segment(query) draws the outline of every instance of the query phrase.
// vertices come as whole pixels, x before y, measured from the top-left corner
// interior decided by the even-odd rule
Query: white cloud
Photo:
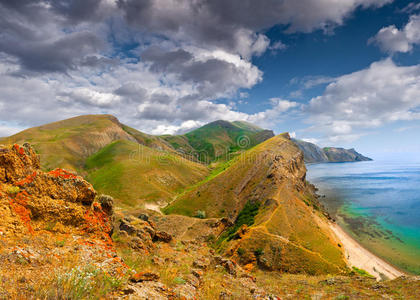
[[[303,141],[311,143],[316,144],[320,141],[319,140],[315,138],[302,138]]]
[[[4,125],[0,125],[0,137],[6,137],[14,134],[22,130],[24,129],[21,127],[10,126]]]
[[[371,128],[375,128],[387,123],[403,120],[420,120],[420,65],[406,67],[397,65],[390,59],[372,63],[369,68],[336,78],[333,82],[328,85],[322,95],[312,99],[309,104],[310,122],[314,124],[311,129],[324,133],[330,141],[354,140]]]
[[[284,121],[287,116],[291,113],[294,108],[298,108],[301,106],[296,102],[290,101],[279,98],[270,98],[271,107],[269,109],[247,116],[246,121],[260,125],[264,127],[272,127],[272,124],[278,123]]]
[[[409,21],[400,31],[395,25],[391,25],[383,28],[378,32],[376,36],[370,39],[368,43],[375,43],[384,51],[389,53],[402,52],[404,53],[409,52],[413,49],[414,45],[420,44],[420,15],[414,15],[410,17]]]
[[[270,40],[262,32],[276,25],[284,25],[291,32],[310,32],[321,29],[327,31],[342,24],[357,8],[381,7],[392,0],[283,0],[229,0],[88,0],[70,2],[40,0],[36,2],[28,1],[0,1],[0,26],[2,30],[0,45],[0,120],[21,126],[32,126],[85,113],[111,113],[130,125],[148,132],[180,132],[200,124],[218,119],[237,120],[246,120],[270,127],[301,108],[298,103],[282,99],[273,98],[268,109],[252,114],[237,111],[233,102],[226,104],[216,102],[220,98],[237,98],[239,91],[244,92],[262,81],[263,73],[252,61],[253,57],[265,53],[267,49],[276,50],[284,49],[285,45],[278,41],[270,46]],[[129,52],[121,49],[134,44],[139,44],[138,48]]]

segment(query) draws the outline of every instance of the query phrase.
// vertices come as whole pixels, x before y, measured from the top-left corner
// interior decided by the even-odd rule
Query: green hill
[[[161,137],[170,144],[174,149],[186,156],[207,163],[217,160],[227,161],[235,155],[260,143],[274,135],[272,131],[265,130],[249,123],[240,121],[230,122],[220,120],[208,124],[197,129],[182,135],[173,136],[167,135]]]
[[[209,172],[207,167],[180,157],[170,145],[159,137],[146,134],[122,124],[114,117],[110,115],[85,115],[41,126],[28,129],[10,137],[0,140],[4,144],[21,144],[29,142],[41,157],[43,169],[48,170],[56,168],[61,168],[75,171],[89,179],[98,191],[115,197],[120,204],[135,206],[151,201],[165,203],[173,198],[175,193],[198,181],[202,180]]]
[[[147,202],[165,204],[178,194],[214,174],[224,167],[223,162],[273,135],[271,131],[265,130],[245,122],[216,121],[181,136],[155,136],[146,134],[120,123],[117,118],[110,115],[85,115],[28,129],[9,137],[1,139],[0,143],[9,144],[22,144],[28,141],[41,157],[43,170],[61,168],[75,171],[87,178],[99,192],[111,195],[121,204],[132,206],[142,205]],[[218,163],[207,166],[202,162],[220,160]]]
[[[22,144],[25,142],[29,142],[41,156],[42,166],[44,169],[63,168],[76,171],[84,175],[84,166],[86,158],[113,142],[119,140],[124,140],[136,142],[155,148],[166,150],[170,150],[172,148],[158,137],[145,134],[122,124],[114,116],[108,115],[84,115],[28,129],[9,137],[1,139],[0,142],[6,144]]]
[[[118,140],[106,146],[86,160],[86,169],[88,173],[87,180],[93,184],[96,189],[117,199],[122,204],[133,206],[139,203],[153,202],[165,204],[184,188],[193,184],[203,178],[208,174],[208,168],[204,165],[187,160],[175,154],[161,151],[127,140]]]

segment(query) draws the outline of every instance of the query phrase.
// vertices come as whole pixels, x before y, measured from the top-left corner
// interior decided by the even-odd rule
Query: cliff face
[[[301,149],[304,155],[304,159],[306,163],[312,163],[335,162],[349,162],[364,161],[368,161],[373,160],[355,151],[355,149],[348,149],[332,147],[321,148],[313,143],[302,141],[303,140],[292,139],[295,144]]]

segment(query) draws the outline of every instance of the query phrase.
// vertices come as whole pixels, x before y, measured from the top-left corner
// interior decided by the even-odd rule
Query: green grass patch
[[[370,278],[374,278],[374,276],[373,276],[366,271],[353,266],[352,268],[353,272],[361,276],[370,277]]]
[[[224,232],[219,238],[216,244],[216,246],[220,246],[224,241],[229,241],[233,239],[234,238],[237,231],[240,227],[244,225],[251,226],[253,225],[255,221],[255,217],[258,213],[260,205],[260,203],[252,202],[248,201],[246,204],[239,214],[236,220],[234,225]]]

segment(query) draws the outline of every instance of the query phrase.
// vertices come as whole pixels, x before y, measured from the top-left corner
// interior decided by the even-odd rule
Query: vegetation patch
[[[84,267],[75,267],[66,272],[58,272],[47,285],[42,289],[37,291],[38,298],[43,299],[102,299],[111,292],[119,289],[126,283],[127,279],[125,278],[116,278],[109,275],[100,269],[91,265]]]
[[[233,239],[238,229],[244,225],[251,226],[253,225],[255,221],[255,217],[258,213],[260,205],[260,203],[248,201],[244,207],[239,214],[235,222],[235,224],[222,234],[217,242],[217,246],[220,246],[223,242],[224,241],[229,241]]]
[[[352,268],[353,272],[361,276],[372,278],[376,278],[370,274],[366,271],[353,266]]]

